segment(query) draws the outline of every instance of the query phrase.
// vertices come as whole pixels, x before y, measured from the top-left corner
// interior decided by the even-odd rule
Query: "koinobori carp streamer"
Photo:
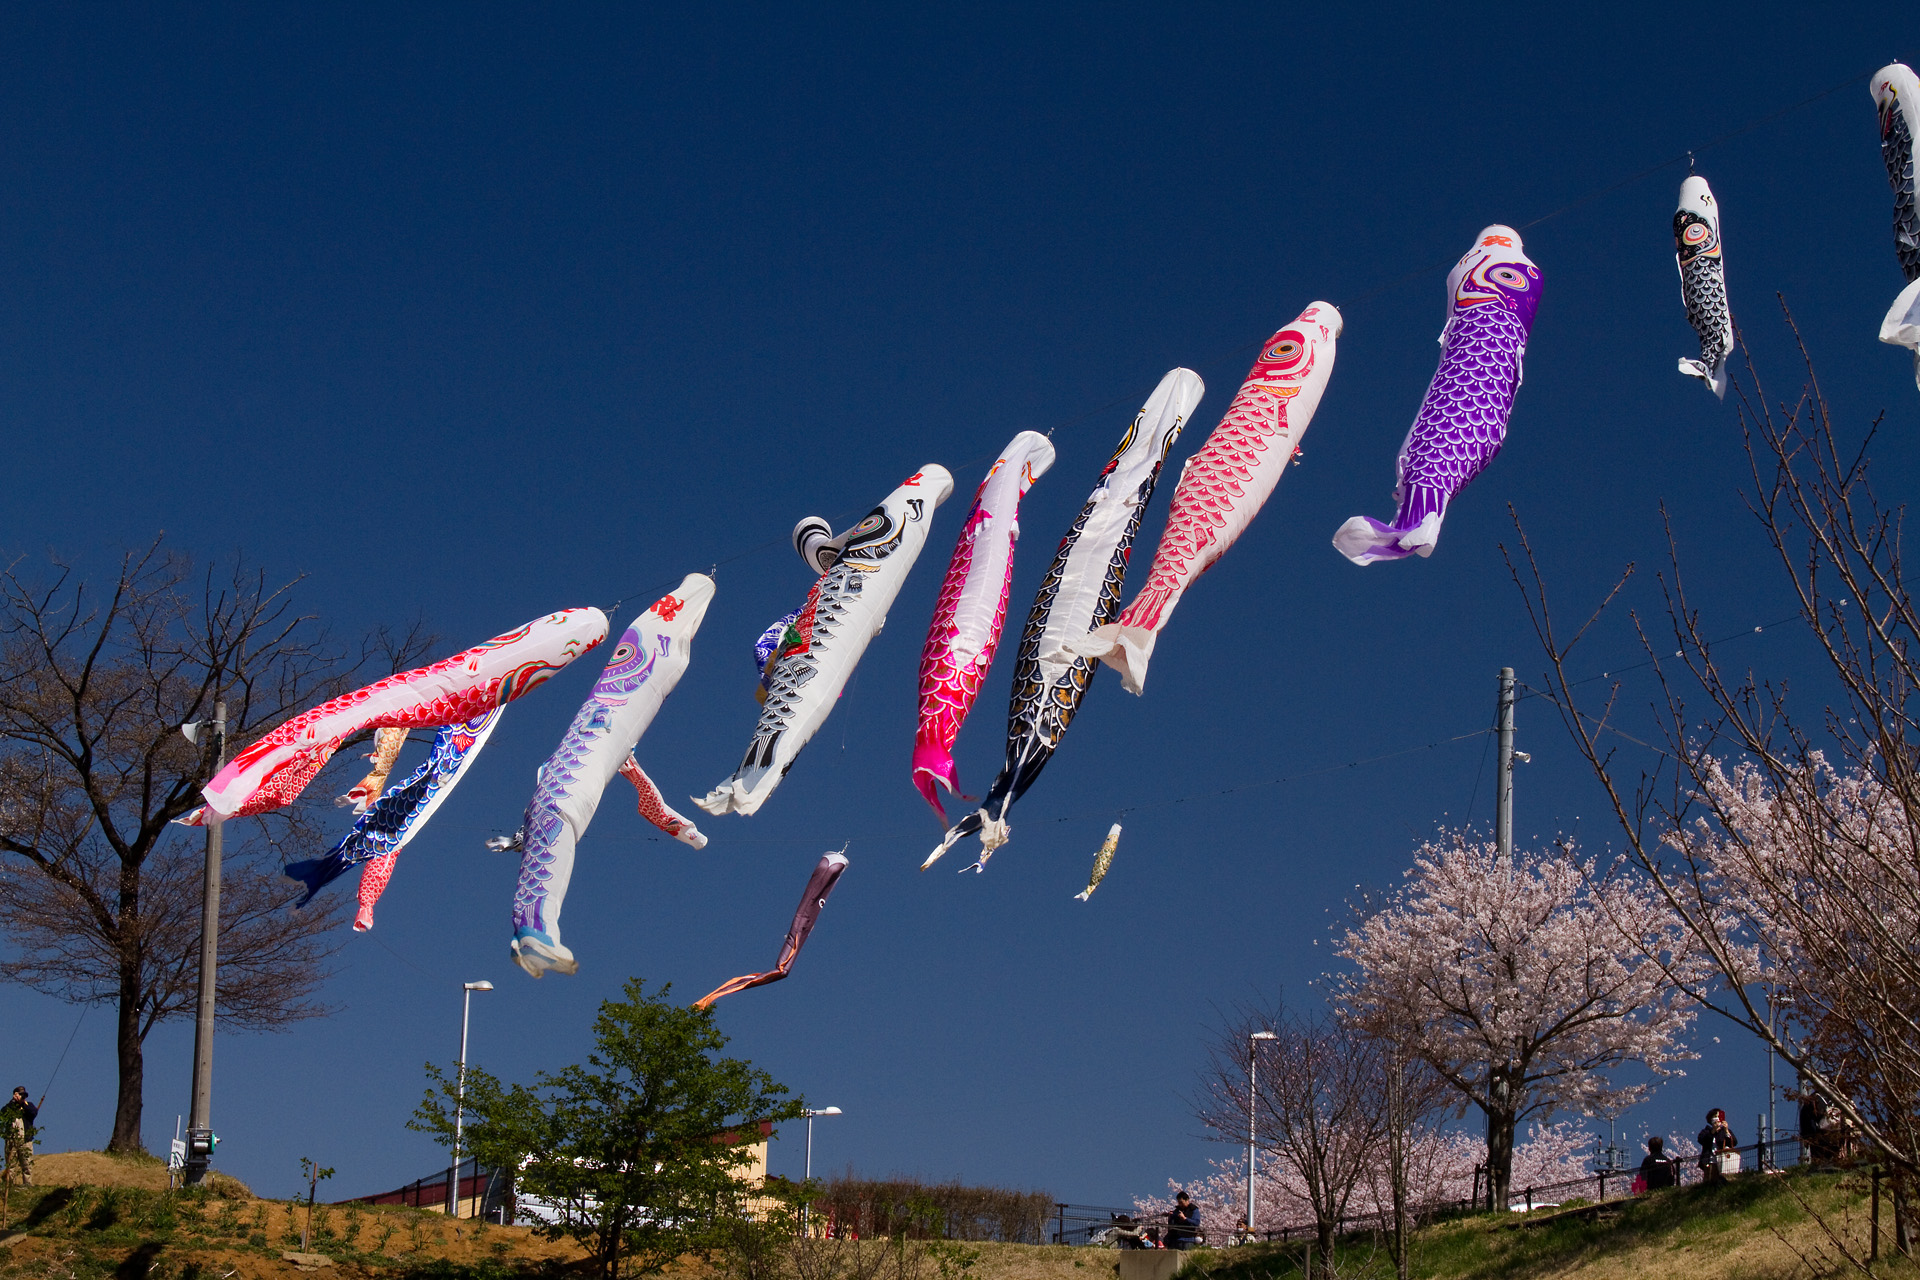
[[[1882,155],[1894,199],[1893,231],[1895,252],[1907,284],[1884,317],[1879,336],[1883,342],[1909,347],[1914,353],[1916,384],[1920,386],[1920,204],[1916,201],[1915,140],[1920,134],[1920,80],[1906,64],[1895,62],[1878,71],[1870,84],[1880,122]]]
[[[1068,646],[1117,616],[1131,548],[1169,451],[1205,391],[1201,378],[1190,370],[1178,368],[1166,374],[1129,427],[1076,520],[1064,536],[1033,603],[1017,651],[1010,704],[1005,764],[979,807],[948,829],[942,842],[921,864],[928,868],[965,835],[978,833],[983,847],[976,869],[1010,837],[1006,813],[1040,775],[1078,710],[1095,669],[1091,660],[1073,653]]]
[[[947,819],[935,785],[952,794],[959,788],[951,750],[994,659],[1002,635],[1011,587],[1020,501],[1037,478],[1048,470],[1056,457],[1052,443],[1042,434],[1023,430],[1008,444],[980,484],[956,542],[921,655],[918,692],[918,725],[912,757],[912,781],[945,826]]]
[[[1185,464],[1171,499],[1168,520],[1144,584],[1117,620],[1068,645],[1079,655],[1098,658],[1120,672],[1125,689],[1140,695],[1157,639],[1186,590],[1226,552],[1267,502],[1290,462],[1294,461],[1333,370],[1342,318],[1331,304],[1317,301],[1270,338],[1216,428]]]
[[[1359,565],[1433,553],[1450,501],[1500,453],[1523,372],[1523,362],[1543,283],[1540,269],[1526,256],[1520,235],[1510,227],[1495,225],[1484,228],[1448,277],[1449,313],[1440,335],[1441,361],[1398,456],[1397,513],[1391,524],[1357,515],[1342,525],[1333,538],[1335,548]]]
[[[307,891],[295,906],[303,906],[330,882],[355,866],[362,867],[353,929],[364,932],[372,927],[374,908],[391,879],[402,848],[416,836],[457,785],[496,728],[503,709],[495,707],[472,720],[439,728],[426,759],[411,775],[379,797],[355,822],[347,835],[322,857],[288,864],[283,874],[306,885]]]
[[[607,785],[632,762],[632,752],[689,665],[692,641],[714,596],[714,582],[695,572],[633,620],[614,649],[609,662],[559,744],[540,770],[522,825],[520,873],[513,904],[511,954],[522,970],[537,978],[549,969],[569,974],[577,972],[575,956],[560,941],[560,913],[574,869],[577,845],[591,824]],[[666,809],[656,825],[673,825],[672,834],[697,848],[706,842],[693,825]],[[651,783],[633,762],[634,784],[641,794],[643,814]]]
[[[856,526],[835,540],[817,535],[802,543],[803,530],[819,535],[826,523],[809,518],[796,531],[796,544],[812,568],[826,564],[791,626],[771,652],[766,665],[764,705],[745,754],[736,771],[695,804],[714,815],[755,813],[790,769],[797,756],[827,718],[870,642],[880,633],[891,606],[926,541],[934,511],[953,491],[953,480],[946,468],[930,463],[901,484]],[[820,558],[819,551],[831,544],[831,559]]]
[[[1735,344],[1726,284],[1719,205],[1705,179],[1691,174],[1682,184],[1673,223],[1677,263],[1687,318],[1701,341],[1700,359],[1680,358],[1677,371],[1704,381],[1716,396],[1723,399],[1728,385],[1727,364]]]
[[[775,966],[766,972],[743,975],[729,980],[695,1003],[694,1008],[706,1008],[724,996],[782,980],[788,976],[800,952],[814,928],[831,892],[848,864],[844,851],[825,854],[816,865],[793,917]]]
[[[432,728],[468,722],[529,692],[606,637],[607,619],[596,607],[558,611],[430,666],[394,675],[313,708],[277,727],[240,752],[202,790],[208,806],[223,819],[265,812],[291,804],[347,738],[364,730],[383,728]],[[197,826],[205,817],[198,809],[181,822]]]

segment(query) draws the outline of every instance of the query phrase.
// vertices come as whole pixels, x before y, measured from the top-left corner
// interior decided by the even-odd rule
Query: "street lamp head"
[[[843,1114],[842,1110],[836,1106],[831,1106],[820,1109],[808,1109],[807,1114],[809,1117],[820,1116],[837,1116]]]
[[[182,723],[179,727],[181,733],[191,744],[198,745],[198,738],[201,727],[204,722],[200,721]]]
[[[463,983],[463,988],[467,991],[480,991],[482,992],[494,990],[493,985],[490,981],[481,980],[476,982]]]
[[[1250,1040],[1261,1041],[1270,1041],[1278,1039],[1277,1034],[1270,1031],[1259,1031],[1250,1034]]]

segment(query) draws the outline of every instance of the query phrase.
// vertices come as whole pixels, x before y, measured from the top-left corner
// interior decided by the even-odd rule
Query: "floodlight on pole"
[[[825,1117],[843,1115],[842,1111],[837,1105],[819,1109],[805,1109],[805,1117],[807,1122],[805,1146],[805,1165],[804,1182],[811,1182],[811,1154],[813,1142],[813,1119],[817,1116]],[[803,1203],[802,1210],[803,1229],[807,1222],[809,1205]]]
[[[487,992],[494,989],[490,981],[463,982],[463,1011],[459,1058],[456,1079],[456,1107],[455,1130],[452,1148],[452,1158],[447,1181],[447,1212],[450,1217],[458,1217],[458,1174],[462,1135],[464,1090],[464,1078],[468,1047],[468,1031],[471,996],[474,992]]]
[[[200,940],[193,1065],[184,1180],[187,1185],[200,1185],[205,1179],[218,1138],[211,1129],[212,1066],[223,845],[222,816],[209,805],[205,810],[205,854],[203,870],[202,928]],[[178,727],[190,743],[198,747],[203,727],[212,729],[214,750],[213,773],[217,774],[227,761],[227,703],[216,700],[213,719],[184,723]]]
[[[1277,1035],[1270,1031],[1259,1031],[1249,1034],[1248,1160],[1247,1165],[1247,1195],[1246,1222],[1249,1239],[1253,1235],[1255,1228],[1255,1191],[1256,1147],[1255,1112],[1257,1049],[1257,1042],[1278,1040]]]

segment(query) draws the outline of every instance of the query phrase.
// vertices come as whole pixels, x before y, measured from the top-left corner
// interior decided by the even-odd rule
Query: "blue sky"
[[[1920,48],[1896,6],[1499,9],[1097,6],[684,12],[467,6],[14,10],[0,45],[0,406],[12,443],[0,547],[99,567],[163,529],[176,549],[264,563],[342,633],[422,615],[453,650],[558,607],[623,601],[616,627],[688,571],[724,561],[691,669],[639,751],[670,798],[702,793],[732,770],[754,719],[750,641],[809,586],[784,536],[802,514],[855,517],[927,461],[953,468],[959,492],[835,714],[761,815],[707,820],[708,850],[684,851],[610,801],[583,846],[564,925],[582,973],[532,982],[506,960],[513,863],[480,843],[517,825],[532,779],[600,668],[590,657],[514,708],[459,792],[404,855],[373,934],[348,938],[329,1016],[278,1035],[221,1038],[215,1064],[220,1164],[266,1193],[291,1194],[303,1154],[335,1167],[341,1195],[382,1190],[431,1171],[440,1151],[402,1125],[423,1090],[422,1062],[455,1056],[461,980],[497,983],[474,1007],[473,1061],[512,1079],[580,1057],[594,1006],[636,973],[688,997],[770,961],[812,862],[846,843],[852,864],[791,980],[718,1006],[734,1048],[842,1117],[819,1123],[815,1167],[1000,1182],[1108,1204],[1202,1171],[1213,1154],[1189,1107],[1205,1029],[1234,1001],[1281,996],[1306,1006],[1354,887],[1391,885],[1435,826],[1490,818],[1481,738],[1279,785],[1250,786],[1470,733],[1490,721],[1496,668],[1542,665],[1497,547],[1519,511],[1570,613],[1630,561],[1658,564],[1667,501],[1696,600],[1725,635],[1793,612],[1738,491],[1745,470],[1736,415],[1673,366],[1698,348],[1680,307],[1669,223],[1684,164],[1615,185],[1691,148],[1721,200],[1732,303],[1776,398],[1803,379],[1773,295],[1790,302],[1845,428],[1888,414],[1876,453],[1883,493],[1904,499],[1916,478],[1911,364],[1873,335],[1900,282],[1866,72]],[[967,493],[1014,432],[1053,429],[1059,459],[1025,501],[1014,617],[1136,406],[1168,367],[1195,367],[1210,387],[1176,462],[1216,423],[1260,340],[1318,298],[1343,308],[1346,333],[1303,459],[1241,542],[1182,602],[1139,700],[1105,674],[985,876],[915,869],[939,833],[908,780],[917,653]],[[1525,227],[1546,286],[1506,451],[1454,506],[1432,560],[1354,568],[1328,542],[1350,514],[1389,515],[1394,454],[1432,373],[1447,267],[1484,224]],[[1549,707],[1521,706],[1520,838],[1577,830],[1603,855],[1612,835]],[[1764,1055],[1737,1031],[1702,1023],[1703,1060],[1626,1121],[1673,1130],[1724,1104],[1744,1137],[1764,1099]],[[50,1150],[103,1144],[112,1106],[110,1016],[87,1014],[43,1116]],[[1,1069],[39,1089],[75,1025],[76,1009],[0,988]],[[187,1099],[190,1026],[149,1040],[147,1141],[161,1149]],[[1806,645],[1787,627],[1742,640],[1726,656],[1789,680],[1809,713],[1828,695]],[[963,783],[983,789],[1000,761],[1009,663],[1000,664],[956,750]],[[1132,805],[1113,872],[1090,904],[1072,901],[1108,823]],[[1623,614],[1587,642],[1595,671],[1638,654]],[[1710,147],[1706,144],[1858,75],[1829,96]],[[799,1173],[798,1129],[775,1146],[774,1171]],[[1658,591],[1644,573],[1626,603],[1658,616]],[[1172,471],[1140,544],[1156,539]]]

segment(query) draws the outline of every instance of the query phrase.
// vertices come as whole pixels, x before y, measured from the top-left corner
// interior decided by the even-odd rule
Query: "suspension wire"
[[[82,1024],[90,1008],[90,1004],[82,1004],[81,1011],[67,1042],[46,1084],[43,1088],[38,1105],[43,1107],[52,1084],[56,1079]]]
[[[1674,155],[1589,192],[1515,227],[1523,232],[1627,188],[1669,168],[1685,163],[1691,173],[1695,155],[1714,149],[1815,104],[1870,77],[1877,68],[1867,68],[1798,101],[1768,112]],[[1346,301],[1348,307],[1371,301],[1407,283],[1452,268],[1457,257],[1427,263],[1397,275]],[[1137,393],[1128,393],[1048,427],[1044,434],[1051,440],[1056,431],[1073,427],[1144,398],[1152,389],[1146,386]],[[788,543],[787,537],[773,537],[715,561],[709,572]],[[610,616],[629,600],[669,591],[678,578],[631,590],[605,609]],[[1249,354],[1263,346],[1264,338],[1237,345],[1201,363],[1209,368]],[[867,507],[845,510],[831,521],[836,524],[866,513]],[[956,469],[967,470],[998,455],[987,454],[958,464]]]

